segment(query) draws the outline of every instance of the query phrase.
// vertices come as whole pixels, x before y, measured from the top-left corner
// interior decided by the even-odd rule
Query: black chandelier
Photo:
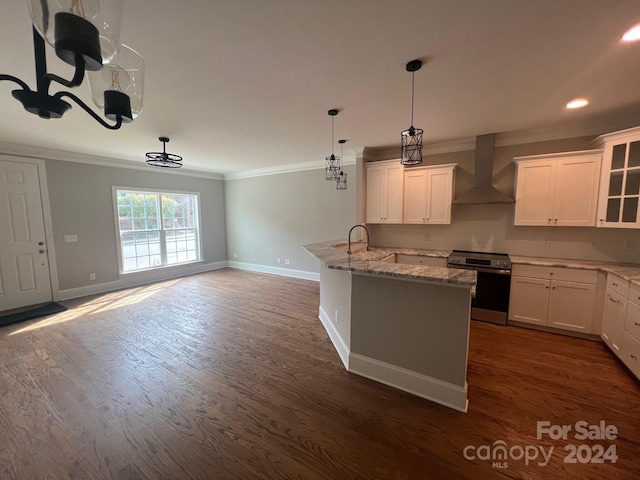
[[[346,190],[347,188],[347,174],[342,171],[342,168],[336,180],[336,189],[341,190]],[[347,140],[342,139],[337,142],[341,145],[341,158],[345,158],[343,156],[343,146],[344,144]]]
[[[169,137],[159,137],[159,139],[163,144],[163,152],[146,152],[146,163],[152,166],[168,168],[180,168],[183,164],[183,159],[181,156],[169,153],[166,152],[166,145],[169,141]]]
[[[328,115],[331,116],[332,137],[331,144],[331,155],[326,158],[326,180],[335,181],[337,180],[340,172],[340,157],[335,156],[333,152],[334,140],[334,117],[340,112],[336,109],[332,109],[328,111]]]
[[[138,53],[119,42],[120,23],[122,14],[122,0],[27,0],[32,24],[37,90],[33,90],[23,81],[11,75],[0,74],[0,79],[15,82],[21,88],[12,91],[13,97],[20,101],[27,111],[45,119],[60,118],[72,107],[64,98],[72,100],[107,129],[118,129],[124,123],[132,122],[141,111],[144,76],[144,61]],[[73,93],[64,91],[50,95],[49,88],[52,81],[72,89],[81,85],[87,71],[88,82],[93,101],[104,113],[105,117],[115,123],[110,125]],[[57,57],[75,68],[74,77],[68,80],[47,72],[45,41],[54,47]]]
[[[412,73],[411,115],[411,127],[401,133],[401,139],[402,151],[401,164],[406,165],[414,165],[422,163],[422,146],[423,130],[414,128],[413,124],[414,116],[414,74],[421,68],[422,64],[421,60],[412,60],[406,64],[406,70]]]

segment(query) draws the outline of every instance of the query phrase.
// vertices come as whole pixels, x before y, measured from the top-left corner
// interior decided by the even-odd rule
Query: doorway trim
[[[54,238],[53,233],[53,227],[46,174],[45,160],[36,158],[16,156],[0,153],[0,160],[9,162],[33,164],[37,166],[40,189],[40,196],[42,208],[45,236],[47,248],[47,252],[52,299],[54,301],[60,300],[60,296]]]

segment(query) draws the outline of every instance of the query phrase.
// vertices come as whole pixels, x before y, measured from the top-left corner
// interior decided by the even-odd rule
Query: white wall
[[[350,181],[347,190],[336,190],[335,182],[325,180],[324,168],[230,180],[225,181],[225,193],[227,240],[227,255],[229,260],[243,264],[256,265],[315,273],[319,273],[319,264],[312,256],[302,249],[302,245],[335,239],[346,238],[349,229],[355,222],[355,181]],[[351,164],[343,169],[350,179],[355,179],[355,167]],[[285,259],[291,260],[289,265],[285,265]],[[277,264],[277,258],[281,258],[281,263]]]
[[[226,236],[224,210],[224,181],[160,172],[149,167],[149,171],[86,164],[54,160],[45,160],[53,229],[54,241],[60,290],[66,290],[118,281],[119,277],[112,191],[112,186],[175,190],[200,193],[201,213],[201,231],[204,263],[224,262],[226,258]],[[64,235],[78,234],[78,243],[64,243]],[[96,273],[96,281],[89,281],[89,273]]]

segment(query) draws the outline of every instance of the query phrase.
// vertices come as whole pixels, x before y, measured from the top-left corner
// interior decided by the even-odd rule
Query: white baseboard
[[[346,369],[349,370],[349,360],[350,356],[349,347],[348,347],[331,321],[330,318],[321,306],[319,308],[319,318],[324,327],[338,354]]]
[[[104,293],[131,287],[143,285],[209,271],[225,268],[228,266],[226,261],[204,264],[194,264],[178,267],[166,269],[156,269],[129,275],[123,275],[119,280],[63,290],[59,292],[59,300],[66,300],[96,294]]]
[[[228,267],[238,269],[278,275],[303,279],[316,281],[320,281],[320,273],[295,270],[269,266],[233,261],[227,261]]]
[[[348,371],[435,402],[462,412],[467,412],[468,405],[467,394],[467,383],[462,387],[452,384],[396,366],[351,352],[349,356],[349,366]]]

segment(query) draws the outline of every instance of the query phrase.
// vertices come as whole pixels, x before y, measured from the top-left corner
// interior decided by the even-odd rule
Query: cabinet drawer
[[[547,267],[515,264],[512,269],[512,275],[526,277],[543,279],[595,284],[597,277],[597,270],[592,270],[579,269],[556,267]]]
[[[640,305],[640,286],[634,284],[630,284],[629,289],[628,299],[632,302],[638,305]]]
[[[640,377],[640,342],[633,337],[627,332],[625,332],[621,359],[634,374],[638,377]]]
[[[640,306],[632,302],[627,302],[627,308],[625,322],[625,330],[634,337],[640,341]]]
[[[608,288],[628,299],[629,287],[629,281],[624,280],[617,276],[612,274],[607,274],[607,288]]]

